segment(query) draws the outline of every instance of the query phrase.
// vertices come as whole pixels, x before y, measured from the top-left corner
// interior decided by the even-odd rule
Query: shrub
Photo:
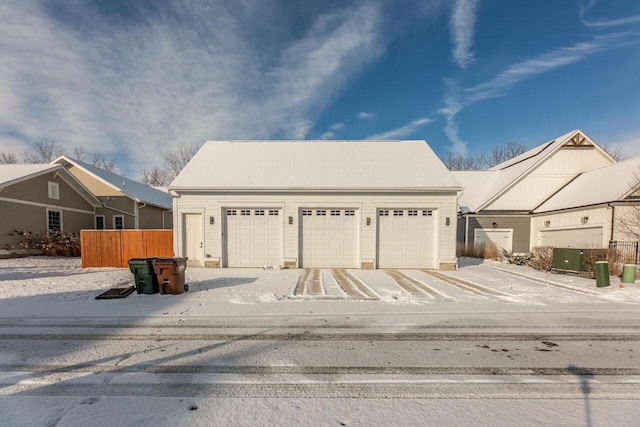
[[[502,255],[498,248],[495,244],[466,244],[458,243],[456,252],[458,257],[468,257],[488,259],[497,260],[501,260]]]
[[[525,266],[529,265],[532,256],[530,253],[519,255],[514,255],[505,251],[503,251],[503,256],[507,261],[510,264]]]
[[[544,271],[549,271],[551,267],[553,258],[553,247],[549,246],[542,246],[540,247],[534,247],[529,260],[528,265],[537,270]]]
[[[36,255],[41,254],[49,256],[64,256],[73,257],[80,256],[80,239],[78,233],[72,233],[57,231],[50,231],[43,235],[38,232],[22,231],[14,230],[14,233],[9,233],[18,241],[13,245],[7,245],[7,249],[12,250],[19,250],[29,255]]]

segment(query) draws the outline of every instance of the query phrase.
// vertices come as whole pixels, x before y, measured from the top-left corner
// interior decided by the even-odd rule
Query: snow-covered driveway
[[[133,284],[133,276],[128,269],[106,268],[81,269],[79,258],[29,257],[25,258],[0,260],[0,304],[15,306],[27,299],[31,308],[36,306],[46,312],[67,303],[82,302],[88,313],[101,313],[107,305],[107,312],[129,312],[147,308],[155,311],[167,308],[178,313],[207,314],[211,304],[226,302],[226,307],[251,304],[314,301],[338,302],[344,301],[399,305],[452,304],[476,304],[499,303],[534,306],[564,303],[609,302],[640,303],[640,285],[620,286],[619,278],[611,277],[611,287],[597,288],[593,279],[539,272],[530,268],[488,261],[463,259],[459,269],[454,271],[410,270],[349,270],[309,269],[287,270],[237,269],[211,269],[192,267],[187,268],[187,281],[191,289],[186,294],[171,296],[133,294],[124,300],[107,301],[95,301],[94,296],[113,287],[126,286]]]

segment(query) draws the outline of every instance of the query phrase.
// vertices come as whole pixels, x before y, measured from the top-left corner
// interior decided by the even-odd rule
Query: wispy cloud
[[[328,131],[321,135],[320,139],[331,139],[335,137],[337,131],[345,128],[345,124],[342,122],[337,122],[333,124],[332,124],[329,129]]]
[[[454,60],[461,68],[465,68],[475,61],[474,55],[471,49],[473,45],[475,28],[477,1],[475,0],[455,0],[450,21],[450,36],[453,47],[452,55]]]
[[[640,23],[640,15],[636,15],[614,19],[603,18],[598,20],[586,20],[585,15],[597,2],[597,0],[590,0],[586,1],[582,1],[578,3],[580,20],[586,27],[600,29],[606,29],[621,26]]]
[[[462,155],[466,154],[466,142],[459,137],[457,125],[454,120],[455,116],[463,109],[468,106],[484,100],[505,95],[509,89],[519,83],[555,69],[577,62],[602,51],[616,47],[630,38],[627,32],[596,36],[591,40],[560,48],[548,53],[511,65],[491,80],[469,88],[460,88],[454,80],[444,80],[447,88],[444,100],[444,106],[438,111],[446,118],[445,132],[453,144],[452,151],[457,154]]]
[[[433,120],[425,117],[413,121],[406,125],[396,129],[391,130],[370,136],[366,139],[380,140],[393,139],[399,139],[410,135],[419,129],[423,126],[432,122]]]
[[[117,25],[86,5],[72,20],[65,21],[59,12],[52,16],[43,2],[24,2],[0,3],[0,94],[0,143],[3,147],[20,145],[24,149],[32,142],[47,137],[67,147],[80,146],[122,159],[121,166],[144,151],[143,166],[159,162],[161,152],[183,142],[201,142],[208,139],[305,138],[323,109],[364,66],[377,58],[384,48],[380,29],[382,16],[379,3],[362,3],[325,11],[312,18],[308,32],[294,36],[282,29],[252,33],[256,25],[274,25],[282,20],[285,12],[263,2],[247,2],[240,8],[229,7],[226,1],[210,2],[154,2],[154,8],[141,14],[142,18]],[[138,177],[140,164],[120,171]]]
[[[376,116],[376,114],[375,113],[365,112],[360,112],[357,114],[357,118],[362,120],[366,120],[375,118]]]

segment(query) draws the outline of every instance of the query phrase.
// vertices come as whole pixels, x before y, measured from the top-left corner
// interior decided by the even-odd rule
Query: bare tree
[[[166,169],[162,169],[158,167],[155,167],[149,170],[144,169],[142,179],[141,177],[141,182],[147,185],[154,186],[165,186],[169,185],[172,179],[170,179],[170,172]]]
[[[17,160],[16,156],[12,153],[7,153],[4,152],[0,153],[0,164],[16,164]]]
[[[526,152],[526,147],[520,144],[515,143],[510,141],[506,145],[494,147],[492,148],[489,161],[489,167],[491,167],[499,164],[516,157],[522,153]]]
[[[611,156],[614,160],[619,161],[626,159],[626,157],[621,147],[615,147],[608,145],[604,145],[606,146],[602,147],[605,152]]]
[[[191,143],[182,143],[174,151],[166,152],[161,155],[166,163],[171,174],[171,180],[176,177],[193,157],[200,148],[199,144]]]
[[[22,155],[25,163],[49,163],[58,157],[64,154],[64,150],[54,141],[44,139],[33,144],[33,151],[24,151]]]
[[[451,170],[482,170],[494,166],[517,156],[525,152],[527,148],[522,145],[512,142],[510,142],[505,145],[492,148],[490,154],[483,152],[464,156],[460,155],[455,155],[449,152],[444,162],[447,167]]]
[[[631,193],[627,198],[628,205],[616,209],[616,232],[624,236],[626,240],[636,241],[640,241],[640,167],[637,168],[634,174],[634,178],[630,184]]]
[[[140,181],[147,185],[158,186],[166,186],[170,184],[196,153],[199,149],[199,145],[194,143],[184,143],[177,146],[175,150],[162,153],[162,158],[164,162],[162,166],[156,166],[149,170],[145,169]]]

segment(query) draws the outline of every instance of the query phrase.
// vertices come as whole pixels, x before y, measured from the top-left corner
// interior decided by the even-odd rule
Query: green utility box
[[[134,276],[135,285],[137,293],[152,294],[158,293],[159,291],[158,281],[152,263],[155,258],[133,258],[128,261],[130,269]]]
[[[553,271],[562,272],[585,273],[587,272],[587,261],[591,255],[591,249],[569,248],[554,248],[553,251],[552,265],[551,267]]]

